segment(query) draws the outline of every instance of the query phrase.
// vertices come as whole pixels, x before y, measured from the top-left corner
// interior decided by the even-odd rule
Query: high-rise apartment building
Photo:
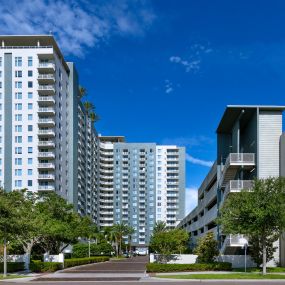
[[[132,236],[132,247],[144,247],[148,246],[151,234],[156,221],[162,221],[166,222],[167,226],[173,229],[184,216],[185,170],[185,152],[184,148],[173,146],[159,146],[154,143],[125,143],[123,137],[105,137],[99,136],[100,144],[100,167],[99,204],[100,226],[109,226],[113,224],[122,222],[133,227],[135,232]]]
[[[73,63],[67,63],[52,36],[0,36],[0,173],[0,185],[7,191],[25,188],[31,191],[55,191],[74,205],[75,209],[82,215],[89,215],[96,221],[96,200],[94,196],[96,192],[96,174],[97,158],[96,154],[98,145],[94,128],[88,114],[78,98],[78,77]]]
[[[270,177],[284,176],[285,147],[284,132],[282,135],[282,113],[285,108],[284,106],[228,106],[221,120],[217,129],[217,158],[211,169],[198,190],[198,206],[182,220],[178,227],[186,229],[191,235],[193,246],[197,243],[197,239],[208,232],[213,232],[219,242],[221,253],[227,255],[240,255],[245,253],[242,249],[242,235],[224,235],[222,231],[216,226],[215,219],[217,218],[219,209],[229,194],[233,192],[238,192],[244,189],[251,189],[254,178],[264,179]],[[284,245],[281,241],[281,247],[279,247],[279,240],[275,245],[277,248],[274,258],[274,262],[285,261]]]

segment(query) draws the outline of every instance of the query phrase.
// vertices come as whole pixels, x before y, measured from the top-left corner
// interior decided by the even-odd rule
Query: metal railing
[[[52,74],[39,74],[38,77],[38,79],[50,79],[55,80],[55,76]]]
[[[230,193],[231,192],[239,192],[244,189],[251,189],[253,185],[253,181],[251,180],[230,180],[225,189],[224,193],[224,197]]]
[[[255,162],[255,154],[253,153],[230,153],[226,160],[225,165],[225,169],[227,165],[232,164],[238,163],[241,164],[254,164]]]

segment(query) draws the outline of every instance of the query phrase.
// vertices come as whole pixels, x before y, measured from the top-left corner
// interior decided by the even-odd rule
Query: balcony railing
[[[38,132],[39,135],[46,135],[55,136],[55,131],[52,129],[43,129],[45,130],[40,129]]]
[[[55,76],[52,74],[39,74],[38,76],[38,80],[45,80],[50,81],[48,80],[55,81]]]
[[[230,180],[225,189],[224,193],[224,197],[225,197],[231,192],[239,192],[244,189],[251,189],[253,184],[253,181],[251,180]]]
[[[39,168],[54,169],[55,168],[55,164],[53,163],[39,163],[38,165],[38,169]]]
[[[39,152],[38,155],[38,157],[49,158],[54,158],[55,156],[56,155],[52,152]]]
[[[51,185],[39,185],[38,188],[38,190],[43,191],[54,191],[55,189],[55,187]]]
[[[44,108],[39,108],[38,112],[41,113],[50,113],[54,114],[55,113],[55,109],[54,108],[46,107],[42,107]]]
[[[39,147],[55,147],[55,143],[52,141],[39,141],[38,144]]]
[[[39,174],[38,179],[43,180],[54,180],[55,178],[56,177],[52,174]]]
[[[55,102],[55,100],[53,96],[39,96],[38,101],[39,102],[48,102],[46,103],[50,102],[54,104]]]
[[[243,164],[254,165],[255,163],[255,154],[253,153],[230,153],[226,160],[225,167],[229,165],[238,165]]]
[[[52,62],[40,62],[38,66],[38,68],[43,69],[50,69],[55,70],[55,64]]]
[[[48,124],[46,125],[50,124],[55,125],[55,123],[54,119],[50,118],[42,118],[40,119],[39,119],[38,123],[41,124]]]

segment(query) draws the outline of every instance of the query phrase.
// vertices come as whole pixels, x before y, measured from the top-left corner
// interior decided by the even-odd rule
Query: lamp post
[[[244,262],[245,266],[245,271],[246,273],[247,263],[247,254],[248,240],[243,237],[239,239],[239,243],[242,244],[245,251],[245,258]]]

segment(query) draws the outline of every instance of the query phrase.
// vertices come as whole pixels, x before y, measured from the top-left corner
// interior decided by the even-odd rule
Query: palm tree
[[[88,102],[90,101],[85,101],[83,104],[88,115],[89,114],[91,110],[92,112],[95,108],[93,104],[94,103]]]
[[[100,119],[100,117],[96,114],[94,110],[91,112],[90,112],[89,116],[91,120],[93,123],[99,121]]]
[[[152,235],[154,235],[161,232],[165,232],[167,229],[166,223],[162,221],[157,221],[155,224]]]
[[[131,249],[131,244],[132,236],[135,232],[134,228],[130,226],[127,226],[127,230],[128,240],[129,248],[128,250],[130,253]]]
[[[79,91],[79,99],[81,99],[85,96],[87,95],[87,91],[86,88],[82,87],[84,86],[79,86],[78,93]]]
[[[114,225],[113,224],[112,230],[115,237],[115,241],[117,257],[122,254],[122,245],[123,237],[127,235],[128,233],[128,226],[126,224],[122,223],[118,223]]]

